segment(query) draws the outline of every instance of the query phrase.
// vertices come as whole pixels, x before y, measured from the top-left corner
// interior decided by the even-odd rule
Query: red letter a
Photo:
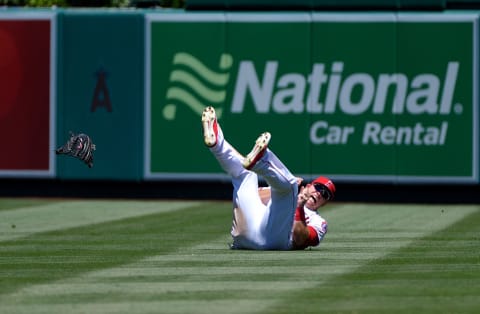
[[[96,74],[97,78],[98,78],[96,87],[95,88],[93,96],[91,108],[91,112],[95,111],[97,107],[102,107],[100,106],[106,107],[108,112],[112,112],[111,104],[108,89],[106,83],[106,72],[101,68]]]

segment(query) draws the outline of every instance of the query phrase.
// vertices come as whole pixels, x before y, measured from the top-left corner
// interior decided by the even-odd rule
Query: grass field
[[[480,313],[480,205],[412,205],[331,203],[321,213],[329,222],[329,232],[321,246],[312,250],[289,252],[237,251],[228,249],[231,215],[230,202],[29,199],[0,199],[0,313],[276,313]]]

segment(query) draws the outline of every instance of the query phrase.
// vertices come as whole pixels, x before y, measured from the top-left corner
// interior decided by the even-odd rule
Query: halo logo
[[[232,56],[228,54],[221,54],[219,62],[219,70],[214,70],[210,69],[196,57],[184,52],[174,54],[173,63],[174,68],[170,74],[170,87],[168,88],[166,98],[168,103],[163,110],[164,119],[171,120],[175,119],[177,104],[182,103],[190,108],[200,116],[205,105],[219,106],[225,101],[226,95],[226,88],[230,79],[229,70],[231,69],[233,62]],[[222,112],[222,108],[218,108],[216,111],[220,119]]]

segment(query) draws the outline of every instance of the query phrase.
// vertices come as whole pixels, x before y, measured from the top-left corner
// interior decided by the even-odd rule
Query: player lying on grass
[[[334,197],[335,187],[332,181],[325,177],[318,177],[310,183],[299,189],[299,183],[303,180],[292,175],[287,168],[268,147],[271,137],[270,133],[266,132],[259,136],[251,152],[245,157],[226,141],[216,117],[214,107],[206,107],[203,112],[202,119],[204,142],[218,161],[220,165],[231,177],[234,190],[233,195],[233,220],[231,233],[233,240],[232,249],[280,250],[303,249],[320,244],[327,231],[327,222],[316,211]],[[268,188],[259,188],[258,183],[259,175],[268,183]]]

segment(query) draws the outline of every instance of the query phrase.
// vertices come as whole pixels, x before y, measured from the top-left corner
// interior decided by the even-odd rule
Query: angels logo
[[[328,230],[328,225],[326,221],[322,221],[321,228],[321,232],[324,234],[326,234]]]

